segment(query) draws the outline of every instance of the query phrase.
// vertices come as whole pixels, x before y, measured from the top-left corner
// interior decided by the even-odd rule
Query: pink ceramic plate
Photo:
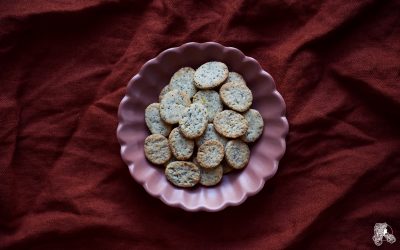
[[[238,49],[231,47],[226,47],[213,42],[205,43],[187,43],[179,47],[167,49],[154,58],[144,64],[139,73],[132,78],[128,85],[126,94],[120,104],[118,113],[119,119],[117,134],[121,147],[122,158],[128,166],[132,177],[144,187],[149,194],[159,198],[168,205],[178,207],[188,211],[219,211],[230,205],[238,205],[244,202],[248,196],[254,195],[261,190],[265,182],[276,173],[279,161],[285,152],[285,137],[288,132],[288,124],[285,114],[285,104],[283,99],[276,89],[275,84],[271,76],[263,70],[256,60],[246,56]],[[259,110],[264,120],[265,126],[262,137],[251,146],[251,156],[248,166],[243,170],[225,175],[219,185],[210,188],[199,186],[193,189],[183,189],[175,187],[166,180],[163,167],[154,166],[145,159],[143,147],[144,140],[149,134],[145,124],[144,113],[146,106],[154,102],[158,102],[158,96],[162,88],[166,85],[173,74],[181,67],[188,66],[195,68],[206,62],[212,60],[223,61],[231,70],[242,74],[253,94],[254,98],[252,108]]]

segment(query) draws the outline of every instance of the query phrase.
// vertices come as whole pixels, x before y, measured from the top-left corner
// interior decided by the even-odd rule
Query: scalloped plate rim
[[[168,206],[180,208],[187,211],[194,212],[200,211],[215,212],[220,211],[230,206],[238,206],[247,200],[247,198],[256,194],[262,190],[266,182],[275,175],[278,169],[280,160],[284,155],[286,151],[286,139],[289,129],[289,124],[286,116],[286,104],[283,98],[276,88],[275,82],[272,76],[262,68],[258,61],[252,57],[247,56],[240,50],[234,47],[226,47],[216,42],[206,42],[202,43],[194,42],[189,42],[177,47],[171,47],[161,52],[155,57],[144,63],[137,73],[130,79],[126,87],[126,91],[124,97],[122,98],[118,108],[118,125],[116,131],[118,141],[121,147],[120,151],[121,157],[128,167],[130,174],[134,180],[140,184],[150,195],[159,199]],[[213,207],[202,204],[198,206],[192,207],[185,206],[181,201],[175,202],[168,201],[162,194],[153,194],[148,189],[146,182],[135,177],[133,170],[135,168],[134,163],[124,157],[123,152],[125,147],[127,147],[126,142],[120,137],[120,132],[124,126],[124,119],[121,111],[123,103],[129,101],[131,97],[128,91],[138,78],[142,77],[143,72],[147,67],[161,58],[161,57],[169,52],[182,50],[186,47],[191,46],[197,46],[204,47],[208,45],[213,45],[218,47],[222,47],[223,50],[233,50],[240,53],[245,59],[256,63],[259,69],[259,74],[263,73],[270,78],[273,88],[271,94],[279,98],[279,100],[282,106],[282,111],[279,118],[281,120],[284,127],[284,131],[280,139],[283,148],[281,154],[274,158],[273,161],[274,167],[272,172],[262,178],[261,184],[253,192],[247,192],[237,201],[223,201],[220,205]]]

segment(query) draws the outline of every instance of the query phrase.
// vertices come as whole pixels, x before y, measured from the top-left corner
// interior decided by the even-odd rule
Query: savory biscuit
[[[223,82],[225,81],[228,76],[229,70],[228,72],[228,67],[223,63],[222,62],[212,61],[213,62],[209,62],[205,63],[198,68],[195,72],[194,76],[194,80],[197,88],[202,89],[210,89],[218,86]]]
[[[192,160],[192,162],[200,168],[200,164],[198,162],[196,157],[195,156]]]
[[[169,136],[169,144],[173,154],[176,159],[181,160],[185,160],[189,159],[192,155],[194,150],[194,141],[189,139],[185,138],[180,131],[179,128],[174,128],[171,132]]]
[[[233,82],[242,84],[246,85],[246,83],[244,79],[239,73],[233,72],[229,72],[228,75],[228,77],[225,82],[227,83],[229,82]]]
[[[233,110],[240,112],[243,112],[249,109],[252,103],[253,99],[252,93],[250,89],[245,85],[240,83],[232,82],[226,82],[220,89],[220,95],[223,102],[226,105]]]
[[[185,108],[189,106],[191,102],[190,103],[190,98],[183,92],[176,90],[172,90],[165,94],[165,95],[162,99],[160,105],[160,114],[162,119],[166,122],[170,124],[174,124],[178,123],[182,116],[185,110]]]
[[[221,165],[223,169],[223,174],[227,174],[234,170],[235,169],[230,166],[229,165],[226,161],[225,158],[221,163]]]
[[[167,93],[171,90],[170,85],[165,85],[167,86],[164,86],[159,95],[159,101],[160,103],[162,99],[165,95]]]
[[[163,164],[165,168],[169,163],[173,162],[178,161],[174,156],[173,154],[172,156],[167,162]]]
[[[211,90],[199,90],[193,97],[193,103],[200,103],[204,105],[207,111],[208,121],[208,122],[212,122],[216,113],[221,112],[223,109],[223,105],[221,99],[217,91]]]
[[[232,140],[227,143],[226,148],[225,154],[225,158],[230,167],[237,169],[241,169],[244,168],[247,164],[249,160],[250,156],[250,150],[247,144],[242,141],[237,139],[238,140]]]
[[[167,166],[165,170],[165,174],[168,180],[173,184],[179,187],[192,187],[196,185],[200,180],[200,170],[198,166],[191,162],[181,161],[176,161],[167,165]]]
[[[205,108],[202,104],[198,103],[194,103],[189,106],[189,107],[185,109],[185,111],[182,116],[182,117],[179,121],[179,127],[181,132],[186,138],[193,139],[198,137],[202,135],[204,132],[207,126],[207,113]]]
[[[226,174],[230,172],[234,169],[228,165],[225,159],[223,159],[218,167],[221,166],[223,170],[223,174]],[[202,168],[195,157],[192,162],[202,169],[215,169],[213,168]]]
[[[212,140],[216,140],[220,141],[223,144],[224,148],[226,144],[228,140],[228,139],[217,133],[215,129],[213,124],[209,123],[211,124],[208,124],[206,129],[203,135],[202,135],[197,139],[196,140],[196,144],[198,147],[202,145],[205,141]]]
[[[218,167],[212,168],[204,168],[200,167],[200,171],[201,175],[200,180],[200,184],[204,185],[205,186],[213,186],[217,184],[221,181],[223,174],[223,169],[221,165],[216,166]]]
[[[188,67],[184,67],[175,72],[171,79],[169,84],[170,88],[170,90],[179,90],[183,92],[188,95],[189,98],[192,98],[194,94],[195,94],[197,90],[196,86],[194,82],[194,76],[195,70],[192,68]]]
[[[214,126],[214,127],[218,133],[226,137],[231,138],[236,138],[242,136],[247,131],[248,127],[248,123],[246,119],[240,114],[234,111],[230,110],[224,110],[216,115],[213,122]]]
[[[213,168],[218,166],[223,159],[224,157],[224,147],[221,142],[220,142],[216,140],[209,140],[204,143],[198,148],[197,157],[197,161],[200,165],[201,167],[206,168]]]
[[[257,110],[253,109],[249,109],[248,111],[243,114],[248,123],[249,126],[245,134],[241,136],[241,139],[246,142],[253,142],[257,140],[261,135],[263,131],[264,126],[264,122],[263,119],[261,115]]]
[[[171,157],[171,151],[169,147],[168,140],[167,138],[160,134],[152,134],[145,139],[144,146],[144,150],[146,158],[151,162],[158,165],[166,163]]]
[[[145,110],[145,122],[147,126],[152,134],[160,134],[166,137],[168,136],[172,128],[171,125],[162,120],[160,114],[160,104],[158,103],[151,103]]]

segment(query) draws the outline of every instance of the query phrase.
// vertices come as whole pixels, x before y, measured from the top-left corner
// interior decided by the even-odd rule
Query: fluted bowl
[[[118,112],[119,122],[117,130],[117,136],[121,146],[121,157],[128,166],[131,176],[144,187],[149,194],[160,199],[167,205],[181,208],[188,211],[219,211],[229,206],[238,205],[244,202],[246,198],[259,192],[269,178],[273,177],[277,170],[279,162],[285,151],[286,146],[285,137],[288,132],[288,124],[285,114],[285,102],[277,90],[273,79],[260,65],[255,59],[246,56],[238,49],[231,47],[225,47],[215,42],[199,43],[190,42],[178,47],[167,49],[154,58],[145,63],[137,74],[128,83],[126,94],[120,104]],[[201,186],[191,189],[184,189],[176,187],[167,181],[162,167],[153,165],[146,160],[144,153],[144,140],[149,134],[144,117],[145,108],[150,104],[158,101],[158,96],[161,90],[169,81],[171,77],[179,68],[187,66],[195,68],[208,61],[220,61],[225,63],[231,71],[241,73],[253,93],[253,108],[258,110],[262,116],[265,124],[263,133],[259,140],[250,145],[251,151],[250,161],[245,169],[225,175],[219,185],[212,187],[205,187]]]

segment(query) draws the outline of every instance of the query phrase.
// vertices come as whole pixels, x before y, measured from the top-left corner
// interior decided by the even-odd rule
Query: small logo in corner
[[[388,243],[393,244],[396,240],[395,236],[393,235],[393,231],[391,227],[385,222],[383,223],[376,223],[374,227],[374,234],[372,238],[376,246],[378,246],[382,245],[383,241],[387,241]],[[388,232],[388,228],[390,229],[390,233]]]

